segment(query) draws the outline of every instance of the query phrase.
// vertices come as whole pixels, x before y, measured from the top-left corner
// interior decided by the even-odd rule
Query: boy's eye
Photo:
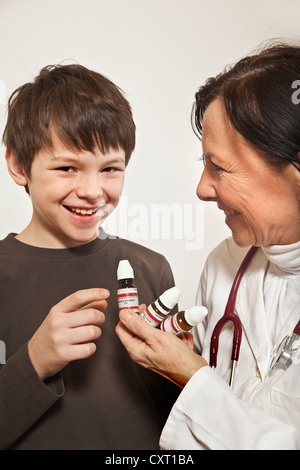
[[[70,172],[74,170],[72,167],[64,166],[66,167],[61,167],[57,169],[64,172]]]
[[[117,168],[112,167],[108,167],[106,168],[105,168],[101,171],[104,172],[111,173],[117,170],[115,169]]]

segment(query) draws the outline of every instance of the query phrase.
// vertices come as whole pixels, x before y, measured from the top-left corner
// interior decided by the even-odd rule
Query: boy
[[[148,304],[174,283],[168,263],[162,256],[134,243],[106,235],[99,228],[100,224],[117,205],[122,191],[125,170],[135,145],[135,128],[129,104],[119,89],[106,78],[79,65],[46,66],[33,82],[18,88],[10,97],[7,122],[3,137],[9,173],[18,185],[24,186],[31,198],[33,209],[31,221],[21,233],[8,235],[0,244],[0,339],[5,342],[7,362],[0,369],[0,448],[9,449],[157,449],[162,427],[177,394],[175,387],[164,379],[134,364],[124,350],[115,333],[118,317],[116,272],[120,259],[128,259],[133,267],[142,302]]]

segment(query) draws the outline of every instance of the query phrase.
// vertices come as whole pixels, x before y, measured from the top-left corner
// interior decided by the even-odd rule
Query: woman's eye
[[[212,172],[220,173],[224,171],[224,169],[216,164],[210,159],[208,159],[209,164],[211,169],[212,169]]]
[[[218,166],[212,162],[211,162],[214,168],[214,171],[218,173],[223,172],[224,170],[224,169]]]
[[[207,162],[213,167],[213,171],[219,173],[224,171],[225,170],[221,167],[217,165],[209,158],[206,159],[204,155],[201,155],[203,156],[199,159],[203,164],[205,168],[207,164]]]
[[[215,164],[212,160],[210,156],[206,156],[203,154],[199,161],[203,161],[202,162],[205,168],[207,165],[212,171],[213,172],[220,173],[226,170],[223,168]]]

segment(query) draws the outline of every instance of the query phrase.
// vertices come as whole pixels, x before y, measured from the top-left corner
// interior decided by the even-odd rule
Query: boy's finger
[[[99,301],[95,301],[82,306],[79,310],[84,310],[88,308],[91,308],[96,309],[103,312],[107,309],[107,301],[105,300],[101,300]]]
[[[84,306],[93,302],[97,302],[105,299],[109,297],[110,293],[107,289],[99,288],[92,288],[88,289],[80,290],[70,295],[57,304],[62,311],[68,313],[76,310]]]
[[[140,314],[143,313],[143,312],[146,308],[146,304],[141,304],[139,307],[139,312]]]

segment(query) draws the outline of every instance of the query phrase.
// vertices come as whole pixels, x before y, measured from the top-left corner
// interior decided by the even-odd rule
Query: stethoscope
[[[217,365],[217,358],[219,342],[219,336],[222,329],[225,324],[230,321],[232,322],[234,327],[232,353],[231,359],[232,363],[231,373],[229,382],[229,386],[232,387],[237,362],[239,357],[242,335],[242,327],[241,320],[234,311],[235,309],[236,297],[241,280],[249,264],[256,252],[258,248],[253,246],[247,253],[235,277],[229,296],[223,317],[217,322],[212,334],[210,348],[210,366],[215,369]],[[300,320],[299,320],[291,336],[286,336],[280,344],[273,355],[270,368],[273,369],[277,365],[284,369],[287,369],[293,361],[294,354],[299,350],[299,346],[295,348],[295,342],[300,340]]]

